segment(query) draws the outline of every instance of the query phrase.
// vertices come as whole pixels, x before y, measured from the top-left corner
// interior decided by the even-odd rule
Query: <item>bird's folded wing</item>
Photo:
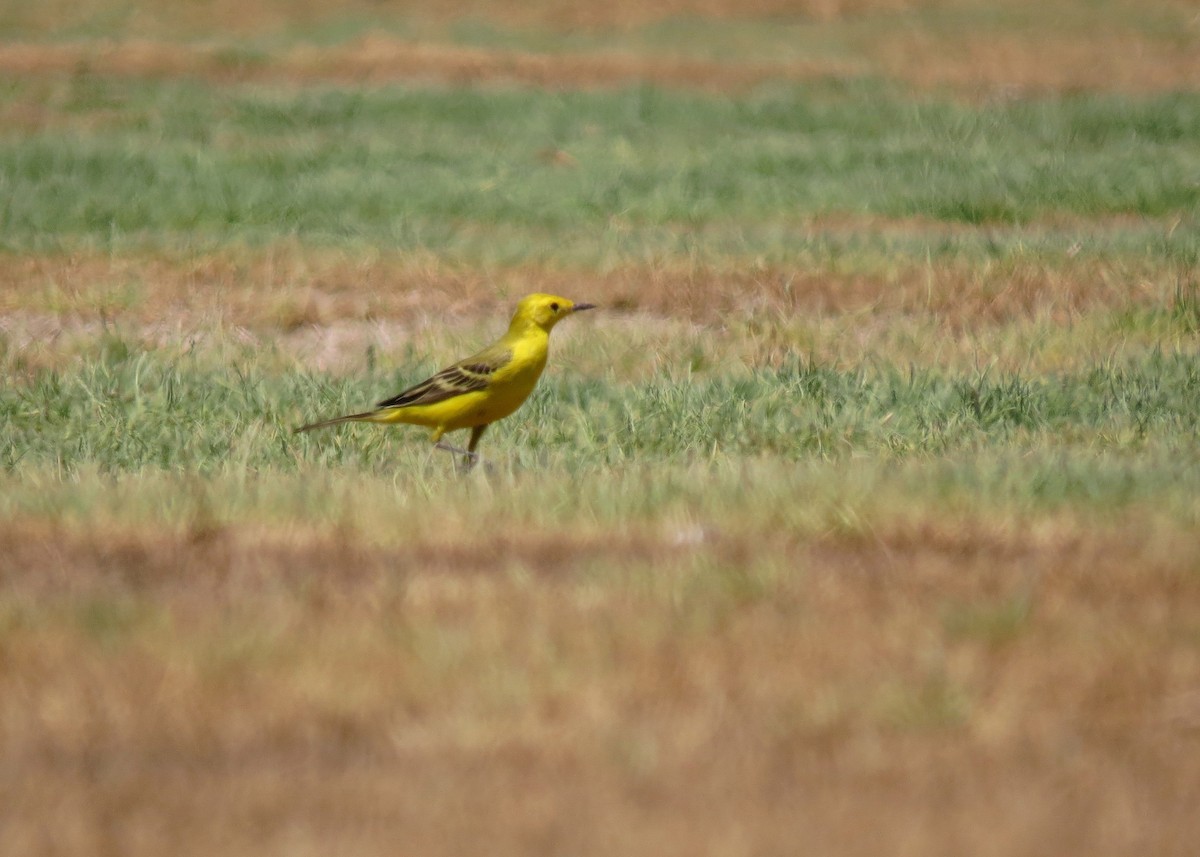
[[[380,402],[376,407],[382,409],[434,404],[469,392],[483,390],[489,386],[493,374],[512,359],[512,353],[506,350],[499,353],[475,356],[442,370],[427,380],[408,389],[394,397]]]

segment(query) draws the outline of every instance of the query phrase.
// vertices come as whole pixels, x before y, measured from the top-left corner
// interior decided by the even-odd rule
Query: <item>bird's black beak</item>
[[[596,304],[584,303],[576,303],[573,308],[573,312],[577,312],[596,308]]]

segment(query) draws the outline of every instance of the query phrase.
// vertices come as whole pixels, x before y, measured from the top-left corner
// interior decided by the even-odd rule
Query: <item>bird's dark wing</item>
[[[494,373],[512,360],[512,351],[506,349],[496,352],[486,351],[444,369],[425,381],[418,384],[391,398],[378,403],[377,408],[384,409],[435,404],[469,392],[487,389]]]

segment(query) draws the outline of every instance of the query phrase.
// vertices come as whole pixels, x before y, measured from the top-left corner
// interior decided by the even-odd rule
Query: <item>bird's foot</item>
[[[436,449],[444,450],[457,455],[461,455],[473,462],[478,460],[478,454],[456,446],[449,443],[444,440],[439,440],[435,445]]]
[[[482,459],[478,453],[459,447],[440,439],[433,447],[463,457],[462,464],[456,458],[455,463],[456,470],[463,472],[470,472],[477,464],[482,463],[489,472],[493,469],[490,463]]]

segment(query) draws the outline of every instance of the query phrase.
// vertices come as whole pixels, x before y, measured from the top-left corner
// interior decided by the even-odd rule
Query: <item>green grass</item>
[[[676,460],[717,451],[731,457],[770,455],[792,460],[864,454],[889,457],[953,453],[982,446],[1096,448],[1162,443],[1187,451],[1200,427],[1200,358],[1151,354],[1123,365],[1104,365],[1061,377],[950,375],[927,369],[837,370],[797,360],[782,368],[661,378],[637,386],[595,379],[555,379],[542,386],[504,434],[525,451],[567,453],[577,466],[611,465],[634,460]],[[190,358],[131,350],[122,340],[112,340],[95,360],[0,391],[0,422],[5,428],[0,462],[57,462],[68,471],[85,464],[115,471],[157,466],[204,470],[225,462],[233,449],[242,448],[247,466],[291,467],[309,453],[331,467],[356,461],[368,469],[385,465],[390,445],[377,442],[388,433],[359,426],[315,436],[291,437],[289,428],[313,416],[356,410],[425,377],[433,366],[419,366],[374,378],[334,378],[297,372],[278,376],[255,369],[253,363],[212,368]]]
[[[14,255],[94,250],[185,258],[191,253],[271,245],[336,246],[344,253],[426,253],[443,264],[478,268],[531,262],[587,268],[683,261],[698,270],[715,261],[738,268],[772,263],[839,272],[893,272],[901,265],[991,267],[996,287],[1028,263],[1061,274],[1079,258],[1127,289],[1176,281],[1174,300],[1073,315],[1070,327],[1048,317],[987,330],[953,351],[1000,356],[1006,369],[966,370],[964,357],[938,353],[946,331],[933,319],[891,317],[867,307],[864,315],[760,319],[752,301],[716,335],[712,327],[643,342],[677,369],[646,378],[591,364],[550,378],[518,416],[489,434],[486,447],[507,479],[552,480],[565,510],[586,512],[566,498],[571,479],[661,471],[661,483],[691,485],[680,495],[647,493],[670,505],[681,496],[741,496],[725,476],[744,464],[807,468],[812,480],[835,479],[850,462],[884,485],[897,467],[901,485],[946,508],[979,494],[1005,508],[1117,508],[1158,501],[1184,521],[1196,513],[1177,481],[1196,474],[1198,376],[1194,274],[1200,255],[1200,98],[1188,92],[1139,98],[1094,94],[972,105],[865,81],[778,86],[723,97],[638,86],[615,91],[556,92],[508,87],[278,87],[104,78],[82,73],[66,80],[5,82],[0,108],[36,105],[48,119],[40,131],[13,127],[0,135],[0,246]],[[421,431],[353,428],[297,439],[289,428],[317,416],[359,409],[436,368],[423,362],[352,378],[304,372],[281,353],[223,350],[217,358],[144,347],[134,338],[84,332],[75,359],[54,359],[55,371],[25,364],[20,348],[4,356],[17,381],[0,392],[0,464],[14,485],[88,475],[134,481],[177,470],[225,485],[241,471],[284,482],[344,471],[375,485],[443,497],[453,481],[447,459],[429,459]],[[138,303],[154,286],[115,284],[105,302]],[[814,356],[860,340],[860,327],[877,330],[852,360]],[[536,156],[547,145],[570,151],[578,166],[551,168]],[[737,349],[770,336],[787,356],[746,355]],[[612,332],[595,335],[596,352],[623,362]],[[821,214],[846,218],[845,228],[809,230],[805,225]],[[857,227],[873,218],[914,218],[900,229]],[[39,503],[40,489],[15,492],[17,506]],[[603,506],[625,483],[588,501]]]
[[[466,477],[454,475],[449,459],[397,443],[381,463],[331,466],[309,455],[288,466],[246,467],[237,454],[199,474],[182,462],[125,472],[103,472],[95,467],[26,466],[0,473],[0,516],[9,522],[40,521],[96,533],[119,543],[122,532],[187,538],[198,543],[227,531],[252,542],[273,531],[301,546],[307,540],[360,543],[375,549],[454,539],[480,553],[474,562],[488,568],[488,545],[553,550],[556,544],[591,545],[594,566],[611,582],[622,578],[623,546],[647,538],[654,544],[701,550],[711,561],[711,571],[700,576],[729,595],[756,592],[755,564],[777,564],[780,546],[802,547],[824,539],[871,544],[884,533],[905,533],[915,549],[945,550],[930,533],[944,532],[952,543],[981,531],[1034,552],[1057,547],[1068,532],[1093,541],[1111,530],[1137,530],[1148,562],[1161,533],[1164,546],[1200,527],[1200,511],[1193,487],[1200,475],[1200,460],[1166,444],[1149,445],[1136,455],[1075,449],[977,449],[935,458],[886,459],[848,456],[840,460],[717,456],[698,462],[633,461],[607,468],[579,467],[567,452],[537,457],[499,445],[492,448],[495,470]],[[948,633],[996,642],[1017,631],[1018,618],[1001,606],[949,604],[942,619]],[[748,546],[744,558],[719,551],[724,541]],[[589,576],[588,562],[571,566],[581,581]],[[985,541],[975,548],[983,557],[1000,548]]]
[[[1200,362],[1193,355],[1150,353],[1140,358],[1062,375],[951,374],[929,369],[840,369],[796,361],[782,367],[659,378],[639,385],[595,378],[551,378],[516,416],[492,430],[484,447],[500,478],[529,503],[547,483],[557,515],[567,519],[660,517],[671,508],[705,508],[721,514],[743,507],[763,515],[773,490],[789,505],[821,483],[856,471],[860,485],[890,486],[890,493],[910,491],[936,508],[1076,509],[1106,513],[1132,506],[1154,507],[1177,522],[1195,521],[1200,510],[1187,486],[1200,480],[1200,461],[1194,441],[1200,428]],[[164,351],[140,352],[113,338],[96,357],[61,371],[40,373],[0,391],[0,461],[10,488],[9,512],[62,502],[81,473],[117,480],[111,487],[154,483],[163,474],[186,474],[175,479],[213,481],[222,517],[282,503],[294,516],[323,515],[317,490],[317,508],[284,497],[297,480],[358,479],[413,498],[459,490],[449,457],[431,455],[422,429],[357,427],[295,437],[290,429],[311,417],[356,410],[426,373],[428,365],[352,378],[270,370],[247,357],[222,366]],[[108,502],[101,493],[73,499],[83,513],[100,512]],[[739,484],[746,472],[758,474],[749,484]]]
[[[480,264],[550,261],[602,264],[675,256],[740,255],[782,261],[811,249],[803,236],[804,218],[823,213],[846,213],[1013,227],[1046,218],[1127,215],[1160,220],[1185,218],[1180,229],[1131,225],[1105,252],[1166,255],[1195,264],[1200,244],[1192,217],[1200,205],[1200,97],[1184,93],[1138,100],[1096,95],[977,107],[929,98],[911,98],[874,83],[774,87],[736,98],[636,88],[613,92],[561,93],[498,88],[473,90],[214,87],[185,82],[132,82],[80,76],[64,86],[10,81],[0,103],[41,100],[63,118],[51,131],[4,134],[0,147],[0,247],[12,251],[170,249],[297,239],[306,243],[432,251],[444,259]],[[879,247],[879,238],[847,237],[829,251],[854,255],[860,246],[915,256],[973,249],[976,256],[1036,252],[1060,254],[1082,238],[1084,253],[1095,253],[1087,228],[1075,227],[1034,234],[981,234],[937,240],[922,236]],[[536,154],[549,145],[569,151],[579,166],[558,169],[541,163]]]

